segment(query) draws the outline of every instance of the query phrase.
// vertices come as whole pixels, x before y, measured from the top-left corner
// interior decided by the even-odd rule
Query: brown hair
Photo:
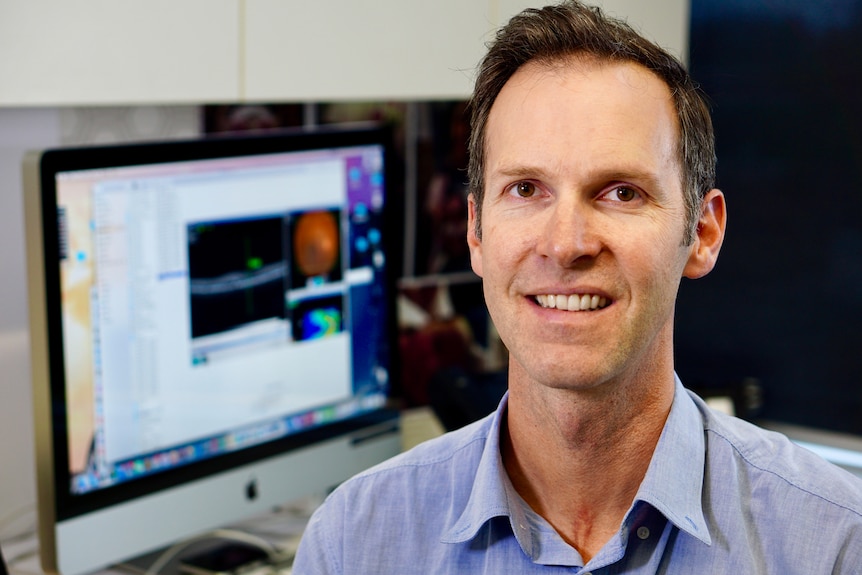
[[[470,155],[468,171],[470,193],[474,196],[477,206],[476,233],[481,238],[481,206],[484,193],[485,137],[490,110],[504,84],[523,65],[533,60],[548,63],[561,62],[573,56],[590,56],[600,61],[637,63],[651,71],[669,86],[679,125],[678,151],[687,214],[685,244],[691,243],[700,212],[701,199],[714,185],[716,164],[713,130],[708,107],[703,96],[681,63],[665,50],[642,36],[623,21],[608,17],[598,7],[588,7],[575,0],[566,0],[560,4],[539,9],[529,8],[515,16],[499,30],[480,64],[470,105],[471,120]]]

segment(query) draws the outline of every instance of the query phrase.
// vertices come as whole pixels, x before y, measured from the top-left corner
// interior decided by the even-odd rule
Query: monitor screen
[[[392,258],[393,233],[387,178],[389,139],[386,129],[365,129],[300,132],[107,147],[51,150],[29,155],[25,170],[41,546],[45,570],[73,573],[85,572],[232,521],[313,490],[326,490],[354,473],[398,451],[397,414],[386,407],[396,370]]]

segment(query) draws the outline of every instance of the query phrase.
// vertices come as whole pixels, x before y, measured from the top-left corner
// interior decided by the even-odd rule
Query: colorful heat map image
[[[343,330],[343,299],[340,295],[322,298],[316,298],[299,302],[292,306],[293,330],[295,339],[302,341],[318,339],[339,333]]]

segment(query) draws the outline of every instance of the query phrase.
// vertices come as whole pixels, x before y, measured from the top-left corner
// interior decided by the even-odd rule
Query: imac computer
[[[390,225],[401,218],[391,213],[389,132],[383,128],[363,127],[45,151],[28,155],[24,167],[40,543],[43,569],[68,575],[89,572],[269,510],[306,494],[326,491],[351,475],[399,452],[399,415],[388,400],[397,373],[392,258],[400,238]]]

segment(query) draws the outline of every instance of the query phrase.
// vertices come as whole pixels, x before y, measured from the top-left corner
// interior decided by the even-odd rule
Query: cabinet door
[[[586,3],[601,7],[607,15],[624,20],[646,37],[664,48],[686,63],[688,58],[688,49],[690,0],[586,0]],[[554,3],[554,0],[490,0],[497,5],[496,12],[501,24],[506,22],[510,17],[526,7],[539,7]]]
[[[0,4],[0,106],[31,105],[169,103],[237,100],[239,93],[240,13],[239,0],[3,0]]]
[[[525,6],[541,6],[552,2],[540,0],[325,0],[314,2],[294,0],[245,0],[244,79],[241,90],[243,99],[265,101],[318,101],[349,99],[421,99],[464,98],[470,95],[475,66],[485,51],[485,44],[499,25]],[[651,38],[685,59],[687,51],[688,19],[688,0],[592,0],[612,14],[627,20]]]
[[[246,0],[244,98],[252,100],[313,101],[337,100],[465,98],[470,92],[474,66],[483,53],[487,31],[493,28],[489,13],[490,2],[483,0],[324,0],[315,2],[294,0]]]

